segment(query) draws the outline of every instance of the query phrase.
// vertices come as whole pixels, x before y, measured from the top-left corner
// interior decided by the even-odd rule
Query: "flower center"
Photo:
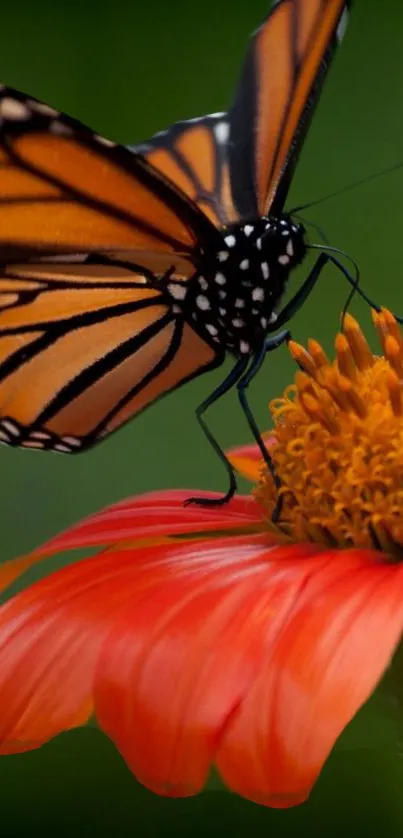
[[[283,397],[272,401],[270,407],[274,423],[273,440],[270,451],[281,486],[282,503],[278,526],[295,541],[308,540],[344,547],[358,546],[381,549],[403,558],[403,338],[396,320],[387,309],[372,314],[384,357],[374,356],[357,322],[349,315],[345,316],[344,332],[337,335],[335,343],[336,359],[331,363],[318,342],[309,340],[308,351],[291,340],[288,348],[301,369],[296,373],[294,385],[287,388]],[[266,468],[255,492],[270,520],[276,503],[277,495],[270,472]]]

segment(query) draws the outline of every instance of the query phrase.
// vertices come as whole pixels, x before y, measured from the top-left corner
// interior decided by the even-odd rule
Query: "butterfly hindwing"
[[[217,355],[169,306],[163,292],[150,282],[147,276],[115,265],[55,262],[10,265],[0,276],[0,440],[13,445],[70,452],[82,450],[99,441],[160,396],[219,362]]]
[[[227,115],[223,112],[177,123],[167,130],[160,132],[144,144],[132,148],[143,155],[160,171],[180,188],[208,217],[219,228],[240,220],[232,200],[228,157],[229,125]]]

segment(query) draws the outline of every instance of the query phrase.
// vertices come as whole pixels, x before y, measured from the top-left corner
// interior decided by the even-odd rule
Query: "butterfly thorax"
[[[223,230],[220,246],[211,250],[203,249],[197,255],[197,271],[188,284],[184,284],[171,277],[168,288],[185,317],[208,342],[222,347],[236,355],[249,354],[260,347],[267,332],[276,320],[276,308],[283,294],[290,271],[303,260],[306,250],[303,226],[295,223],[287,215],[279,218],[266,217],[244,225],[234,225]]]

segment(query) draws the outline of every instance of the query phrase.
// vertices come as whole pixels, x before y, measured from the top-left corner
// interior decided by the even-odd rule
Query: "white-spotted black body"
[[[171,277],[168,284],[168,291],[174,297],[184,316],[208,342],[232,353],[237,356],[251,354],[260,347],[269,328],[276,321],[276,308],[282,297],[290,272],[303,260],[306,250],[303,225],[294,222],[287,214],[277,218],[261,218],[257,222],[225,228],[222,235],[222,246],[214,252],[201,251],[197,256],[197,271],[191,280],[185,284]]]

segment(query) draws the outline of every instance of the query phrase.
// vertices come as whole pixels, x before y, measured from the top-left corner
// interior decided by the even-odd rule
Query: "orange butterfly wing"
[[[270,214],[275,215],[282,210],[296,163],[328,68],[337,45],[344,33],[347,21],[347,0],[278,0],[267,18],[252,39],[233,105],[229,112],[231,143],[229,153],[234,201],[244,218]]]
[[[168,390],[222,361],[223,352],[215,350],[185,323],[164,291],[162,277],[174,267],[176,279],[187,280],[195,270],[195,251],[207,242],[213,249],[222,243],[218,228],[281,211],[310,117],[345,20],[346,0],[279,0],[252,40],[234,104],[229,112],[180,123],[134,151],[113,145],[73,120],[8,88],[0,90],[0,264],[4,264],[0,290],[0,437],[8,443],[73,451],[91,445]],[[82,263],[66,263],[66,255],[74,259],[77,253]]]
[[[72,452],[83,450],[106,436],[157,398],[220,361],[215,352],[185,323],[173,313],[162,291],[152,285],[146,276],[112,264],[49,263],[10,265],[0,278],[0,440],[12,445]]]
[[[269,15],[252,38],[233,104],[227,113],[214,114],[178,123],[141,146],[134,147],[190,197],[217,227],[254,220],[268,214],[276,215],[282,211],[293,172],[329,65],[346,25],[348,3],[344,0],[277,0]]]
[[[142,157],[95,134],[83,125],[13,90],[6,88],[0,91],[0,209],[1,261],[26,253],[58,253],[120,250],[155,253],[166,255],[165,264],[172,263],[172,253],[190,253],[199,242],[215,233],[214,228],[187,196]]]
[[[231,184],[228,156],[229,123],[226,113],[219,113],[177,123],[167,130],[155,135],[152,139],[139,146],[134,146],[133,150],[145,156],[147,160],[180,188],[203,212],[213,224],[220,228],[241,220],[232,199]]]
[[[7,87],[0,89],[0,440],[8,444],[75,452],[98,441],[163,394],[222,360],[185,322],[164,289],[164,274],[172,271],[177,279],[186,280],[195,273],[194,250],[204,238],[217,234],[215,228],[191,200],[145,159],[98,136],[80,123]]]

